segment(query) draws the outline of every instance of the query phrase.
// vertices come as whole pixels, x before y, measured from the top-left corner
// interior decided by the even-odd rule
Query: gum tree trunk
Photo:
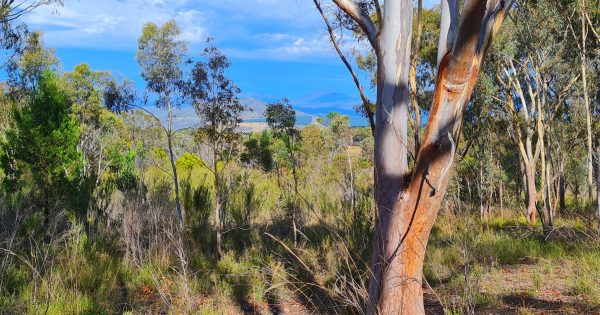
[[[593,184],[594,180],[593,175],[593,159],[594,154],[593,147],[592,121],[591,106],[588,93],[587,68],[587,45],[588,25],[586,22],[585,0],[580,11],[581,23],[581,45],[579,46],[581,51],[581,74],[585,109],[586,113],[587,148],[588,152],[587,186],[588,188],[588,198],[590,213],[593,213]]]
[[[493,32],[481,35],[482,30],[492,26],[486,24],[491,22],[497,30],[504,16],[503,2],[487,3],[496,11],[486,11],[486,3],[482,1],[467,1],[464,8],[453,48],[441,59],[431,110],[421,146],[412,175],[407,187],[396,201],[389,225],[396,228],[389,229],[384,242],[386,256],[379,262],[386,267],[379,284],[380,296],[377,306],[378,312],[382,314],[424,314],[422,282],[424,257],[429,235],[451,176],[447,176],[453,163],[455,151],[462,127],[462,118],[479,73],[480,62],[483,58]]]
[[[544,174],[542,174],[542,179],[545,183],[544,187],[544,193],[545,203],[544,207],[542,211],[543,231],[544,237],[550,234],[553,228],[553,217],[551,199],[551,177],[550,162],[547,160],[544,169]]]
[[[394,214],[394,204],[405,185],[404,178],[408,172],[407,160],[408,116],[409,92],[408,85],[410,61],[412,20],[412,0],[387,0],[384,5],[384,12],[394,12],[394,14],[385,14],[383,20],[384,27],[380,34],[380,49],[378,55],[376,126],[375,141],[375,172],[376,202],[378,215],[372,254],[372,269],[374,276],[369,285],[369,293],[370,303],[374,306],[378,304],[381,282],[373,280],[383,278],[385,266],[381,261],[388,251],[388,235],[392,234],[394,230],[404,229],[404,222],[395,222],[391,219]]]
[[[222,247],[222,227],[223,223],[222,204],[221,177],[218,168],[218,156],[216,150],[213,149],[213,168],[214,178],[215,200],[215,218],[216,246],[216,251],[217,259],[219,259],[223,256]]]
[[[365,34],[377,57],[377,92],[375,138],[375,178],[377,217],[372,255],[372,277],[369,284],[369,301],[367,313],[388,314],[424,314],[422,282],[424,257],[429,235],[444,196],[462,127],[464,111],[471,95],[487,49],[513,2],[498,0],[466,0],[459,22],[458,0],[443,0],[439,52],[439,66],[436,85],[430,113],[413,171],[409,172],[407,164],[407,130],[409,98],[408,78],[410,63],[412,18],[412,0],[385,0],[382,13],[378,7],[377,14],[381,22],[377,28],[367,12],[363,11],[353,0],[332,0],[336,5],[355,21]]]
[[[527,222],[531,223],[535,223],[536,219],[536,205],[537,199],[536,194],[537,196],[535,181],[535,170],[530,167],[526,166],[526,175],[525,173],[526,180],[527,208],[526,212],[526,216]]]
[[[588,195],[589,209],[593,209],[593,190],[594,186],[593,184],[594,180],[593,175],[593,167],[594,153],[593,148],[592,121],[589,97],[587,91],[587,81],[586,60],[585,56],[582,60],[581,68],[583,87],[584,97],[584,101],[586,109],[587,149],[588,151],[588,162],[587,177]]]
[[[560,173],[559,178],[559,209],[561,213],[564,213],[566,210],[565,193],[566,195],[566,186],[565,181],[566,181],[564,173],[564,159],[562,158],[560,159],[559,170]]]
[[[168,103],[168,129],[167,133],[168,147],[168,151],[170,164],[172,171],[173,180],[175,189],[175,202],[178,219],[180,231],[184,231],[184,219],[181,207],[179,187],[178,176],[175,157],[172,140],[173,134],[172,121],[173,123],[173,116],[172,109],[170,101]]]
[[[379,241],[382,249],[374,248],[374,268],[379,268],[384,271],[375,274],[371,284],[376,283],[378,292],[370,292],[372,298],[377,296],[376,309],[379,314],[424,314],[422,282],[423,274],[423,260],[430,232],[442,201],[449,178],[448,173],[453,163],[455,151],[462,126],[462,118],[479,73],[480,62],[483,58],[491,32],[480,37],[482,31],[492,26],[486,24],[491,23],[498,27],[505,11],[486,11],[486,1],[466,1],[458,31],[453,48],[445,54],[440,62],[435,92],[428,121],[414,171],[404,190],[396,198],[392,212],[386,216],[380,215],[382,225],[378,231],[384,235]],[[491,8],[499,8],[503,2],[492,2]]]
[[[504,205],[503,200],[504,184],[501,180],[499,186],[499,201],[500,213],[500,217],[503,218],[504,216]]]
[[[597,217],[599,221],[599,232],[600,230],[600,140],[599,138],[596,148],[596,160],[597,164],[596,175],[596,211]]]

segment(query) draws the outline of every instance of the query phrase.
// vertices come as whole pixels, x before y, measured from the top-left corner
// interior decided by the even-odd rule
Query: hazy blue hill
[[[242,115],[244,122],[255,123],[262,123],[266,122],[264,116],[265,108],[266,110],[267,103],[253,98],[245,98],[240,100],[244,105],[250,109]],[[175,111],[174,120],[174,128],[178,129],[182,128],[199,126],[200,122],[193,107],[189,106],[185,106]],[[297,121],[299,126],[308,125],[318,116],[300,110],[296,110],[297,116]],[[161,121],[165,121],[167,116],[166,111],[152,107],[148,107],[146,108],[156,115]]]
[[[354,107],[362,102],[358,96],[354,94],[348,94],[337,92],[326,92],[324,93],[316,93],[294,101],[294,107],[309,115],[317,117],[325,117],[328,113],[335,112],[350,116],[350,122],[352,126],[368,126],[368,120],[358,115]]]

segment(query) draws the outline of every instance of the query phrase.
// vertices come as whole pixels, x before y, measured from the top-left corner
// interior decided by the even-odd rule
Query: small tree
[[[288,99],[285,98],[275,103],[268,104],[265,113],[266,120],[269,126],[273,131],[275,137],[279,138],[284,143],[283,161],[277,164],[278,173],[283,162],[291,169],[292,175],[292,194],[288,194],[289,199],[287,205],[291,219],[294,235],[294,244],[297,245],[297,231],[300,220],[299,206],[298,202],[299,198],[299,193],[298,184],[299,180],[298,171],[298,159],[300,144],[300,134],[296,127],[296,113],[293,109]]]
[[[30,187],[33,199],[37,206],[43,210],[44,227],[48,230],[52,210],[60,206],[67,206],[77,192],[82,164],[81,154],[77,148],[79,133],[79,127],[76,120],[70,112],[72,103],[66,96],[65,92],[60,89],[54,74],[47,70],[36,79],[38,86],[29,102],[22,108],[15,107],[13,111],[13,119],[7,132],[5,141],[1,143],[2,151],[0,158],[0,164],[6,176],[4,180],[4,189],[9,193],[14,193]]]
[[[350,123],[349,116],[338,113],[329,113],[326,118],[322,122],[328,126],[332,138],[331,159],[333,161],[341,150],[345,150],[345,158],[347,165],[346,181],[347,185],[344,189],[347,197],[346,201],[349,203],[350,209],[354,217],[356,213],[356,201],[357,197],[355,191],[355,187],[354,168],[350,152],[352,143],[352,133],[350,129]]]
[[[241,139],[238,128],[242,120],[241,116],[245,108],[239,101],[238,96],[240,90],[230,79],[226,77],[225,72],[231,65],[226,56],[222,54],[209,37],[206,47],[201,55],[203,60],[195,62],[193,66],[191,78],[187,85],[188,92],[191,97],[198,116],[204,125],[197,131],[197,141],[207,146],[209,151],[209,156],[203,158],[204,165],[214,174],[215,203],[216,251],[218,258],[223,257],[221,236],[223,226],[225,205],[229,189],[225,186],[224,173],[228,165],[236,155],[238,146]]]
[[[240,158],[243,163],[260,167],[265,172],[270,172],[273,168],[273,154],[271,148],[270,149],[272,139],[271,134],[265,129],[262,133],[258,134],[259,133],[252,134],[244,144],[244,151],[241,155]]]
[[[175,155],[173,147],[173,139],[175,132],[173,124],[173,109],[181,105],[177,101],[182,92],[183,82],[183,72],[182,67],[187,51],[187,44],[177,38],[181,32],[175,21],[171,20],[161,26],[151,23],[144,25],[142,34],[138,40],[137,60],[142,70],[142,77],[147,83],[146,91],[155,95],[154,102],[157,108],[166,109],[167,113],[167,126],[162,126],[167,138],[168,156],[170,161],[175,192],[175,202],[180,228],[184,228],[184,220],[181,208],[178,178]]]

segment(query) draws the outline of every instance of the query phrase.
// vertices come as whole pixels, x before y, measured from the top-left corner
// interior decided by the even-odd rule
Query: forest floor
[[[364,301],[368,276],[369,241],[360,232],[354,238],[350,235],[343,240],[331,236],[331,229],[307,224],[303,230],[304,240],[295,247],[289,236],[271,226],[235,231],[225,240],[246,240],[246,242],[228,243],[229,251],[219,260],[212,260],[201,251],[194,251],[190,256],[192,275],[187,282],[189,290],[185,293],[181,275],[176,272],[177,264],[159,257],[136,266],[126,264],[117,244],[107,240],[90,242],[80,228],[72,230],[54,260],[53,269],[34,281],[29,278],[29,265],[15,264],[4,276],[7,286],[13,290],[10,295],[0,295],[0,314],[211,314],[291,314],[359,314],[359,305]],[[427,314],[583,314],[600,314],[600,240],[597,229],[584,219],[560,219],[550,236],[542,237],[541,226],[523,223],[521,218],[498,218],[482,223],[477,217],[441,216],[431,232],[425,260],[425,310]],[[352,252],[344,240],[364,240]],[[278,242],[264,235],[266,230],[277,236]],[[351,251],[354,261],[347,260]]]
[[[462,250],[456,246],[459,241],[448,241],[449,237],[462,234],[443,229],[434,232],[426,263],[433,269],[436,265],[444,265],[450,272],[425,288],[425,308],[427,314],[497,314],[600,314],[600,291],[598,238],[574,222],[569,221],[556,228],[555,233],[545,240],[539,236],[539,227],[523,225],[512,222],[492,222],[479,236],[475,236],[476,241],[470,245],[470,257],[471,265],[459,264],[453,266],[451,257]],[[291,299],[271,305],[267,303],[252,306],[248,304],[240,309],[246,314],[334,314],[341,313],[324,305],[314,306],[297,299]],[[442,254],[436,256],[436,251]]]
[[[594,314],[600,314],[600,304],[584,294],[574,294],[569,286],[571,271],[569,261],[550,266],[548,261],[531,260],[518,264],[503,267],[482,276],[479,284],[483,288],[480,292],[493,298],[489,305],[482,307],[474,307],[475,314],[569,314],[575,315]],[[327,306],[321,306],[319,311],[298,300],[291,300],[271,305],[264,303],[260,305],[253,305],[247,304],[241,307],[241,311],[245,314],[280,314],[299,315],[320,313],[325,315]],[[444,309],[436,288],[425,288],[425,304],[426,314],[433,315],[441,315],[448,314]]]
[[[568,278],[572,275],[568,261],[550,266],[548,261],[532,261],[503,267],[482,276],[480,280],[481,293],[488,296],[490,300],[489,305],[482,307],[474,307],[475,314],[585,314],[600,314],[600,304],[585,294],[576,294],[570,286],[571,279]],[[430,300],[426,308],[427,314],[444,314],[444,310],[432,289],[428,291],[426,298]]]
[[[493,307],[487,307],[478,312],[484,314],[600,314],[600,305],[586,294],[579,294],[570,287],[571,266],[566,262],[551,265],[546,261],[544,262],[536,262],[506,266],[495,272],[487,275],[482,280],[481,287],[484,288],[483,292],[496,296],[500,304]],[[600,286],[597,282],[595,286]]]

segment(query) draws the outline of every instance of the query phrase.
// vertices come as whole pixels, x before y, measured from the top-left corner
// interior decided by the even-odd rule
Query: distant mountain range
[[[243,105],[251,110],[244,112],[243,117],[244,121],[249,122],[265,122],[264,114],[267,106],[267,103],[254,98],[245,98],[240,100]],[[317,118],[316,116],[306,113],[295,108],[297,120],[298,125],[306,125],[310,124],[313,120]]]
[[[366,125],[366,120],[358,116],[354,110],[340,110],[338,106],[339,96],[330,95],[321,100],[325,107],[312,108],[299,106],[295,108],[297,120],[297,124],[299,127],[308,125],[315,121],[318,117],[322,117],[331,112],[337,112],[350,116],[352,126],[362,126]],[[244,98],[240,100],[243,105],[250,109],[243,113],[242,117],[245,123],[266,123],[264,115],[267,103],[254,98]],[[175,110],[174,117],[174,128],[178,129],[190,127],[198,127],[201,123],[197,116],[194,108],[190,106],[186,106],[179,109]],[[165,121],[167,117],[167,111],[151,107],[146,108],[157,116],[161,121]],[[327,102],[324,100],[330,100]]]
[[[245,98],[240,100],[242,104],[249,109],[242,114],[242,119],[248,123],[262,123],[266,122],[264,116],[267,103],[253,98]],[[186,106],[174,111],[174,128],[177,129],[192,127],[198,127],[201,123],[197,116],[194,108],[190,106]],[[299,126],[307,125],[317,118],[317,116],[309,114],[296,110],[297,118],[297,122]],[[153,107],[145,107],[160,119],[163,123],[167,118],[167,111]]]

